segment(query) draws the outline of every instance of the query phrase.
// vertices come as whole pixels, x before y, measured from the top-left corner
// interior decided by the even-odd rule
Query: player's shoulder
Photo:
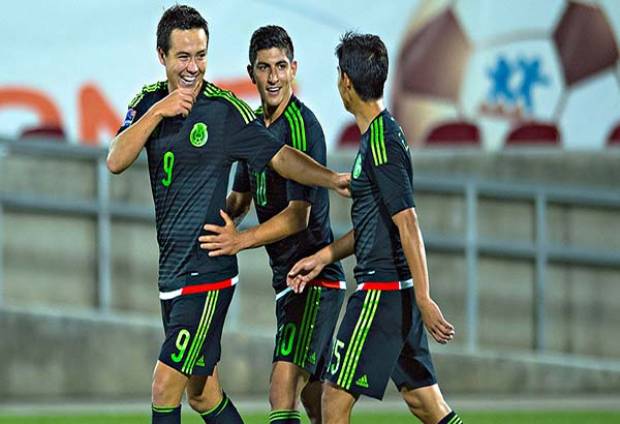
[[[407,145],[402,128],[396,119],[385,109],[371,124],[371,136],[381,140],[385,140],[386,143],[394,143],[402,147],[406,147]]]
[[[207,99],[221,103],[240,116],[246,124],[254,120],[257,117],[251,107],[245,102],[237,97],[232,91],[224,89],[210,82],[205,81],[201,95],[205,96]]]
[[[129,104],[129,108],[135,108],[141,105],[153,103],[158,100],[167,93],[168,89],[168,85],[167,81],[157,81],[157,82],[149,84],[144,85],[136,95],[132,99]]]
[[[287,110],[293,115],[297,115],[303,119],[304,123],[309,126],[320,125],[319,121],[313,111],[303,102],[296,96],[292,96],[291,100],[288,105]]]
[[[319,140],[323,140],[324,138],[321,125],[311,109],[294,95],[284,111],[284,116],[290,128],[292,146],[302,151],[312,150],[311,145]],[[321,135],[317,137],[317,132]]]
[[[386,110],[384,111],[372,121],[369,131],[370,133],[370,147],[374,164],[379,166],[388,162],[388,156],[387,152],[391,151],[405,158],[409,156],[409,147],[401,127],[394,117]]]

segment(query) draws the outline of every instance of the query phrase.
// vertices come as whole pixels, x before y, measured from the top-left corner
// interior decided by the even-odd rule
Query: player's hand
[[[302,293],[307,284],[315,278],[321,271],[325,265],[319,258],[317,254],[299,260],[293,267],[292,267],[287,276],[287,285],[292,288],[295,293]]]
[[[417,303],[421,313],[422,319],[428,331],[438,343],[445,344],[453,339],[455,332],[453,325],[446,321],[438,305],[430,298],[423,301],[418,301]]]
[[[195,100],[195,88],[177,88],[153,106],[162,117],[172,117],[180,115],[186,117],[190,112]]]
[[[237,229],[233,221],[226,212],[220,210],[220,214],[224,221],[224,226],[209,224],[204,225],[204,230],[213,234],[200,236],[198,240],[200,244],[200,248],[204,250],[209,250],[209,256],[234,255],[242,250],[241,239],[241,234]]]
[[[351,191],[350,187],[351,179],[351,173],[338,173],[337,176],[334,188],[334,190],[344,197],[351,197]]]

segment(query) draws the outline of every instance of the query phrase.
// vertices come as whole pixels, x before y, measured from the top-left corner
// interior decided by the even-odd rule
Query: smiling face
[[[274,111],[285,108],[293,92],[293,82],[295,78],[297,67],[296,60],[291,62],[287,56],[285,49],[271,47],[273,48],[257,50],[256,59],[253,65],[248,67],[248,71],[252,80],[256,85],[260,96],[263,107],[266,111]]]
[[[164,52],[161,48],[158,50],[160,63],[165,66],[168,83],[169,91],[172,91],[180,87],[196,89],[201,84],[206,71],[207,63],[207,36],[205,32],[202,28],[196,28],[187,30],[175,29],[170,33],[170,42],[168,51]]]

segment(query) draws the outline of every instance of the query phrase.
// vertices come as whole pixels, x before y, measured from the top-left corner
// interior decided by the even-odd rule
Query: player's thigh
[[[427,336],[421,316],[416,304],[412,289],[403,291],[403,329],[408,333],[392,374],[392,378],[399,391],[408,391],[423,387],[428,387],[436,384],[437,380],[431,354],[429,348]]]
[[[376,290],[356,291],[349,300],[344,318],[339,327],[330,364],[326,370],[325,376],[326,380],[355,395],[363,394],[374,398],[381,399],[403,344],[401,312],[402,306],[399,292],[384,292]]]
[[[273,362],[289,362],[311,374],[321,373],[326,360],[330,356],[331,343],[338,316],[344,297],[344,291],[312,286],[300,294],[290,293],[276,303],[277,333],[273,356]]]
[[[207,376],[212,374],[214,368],[221,356],[221,338],[224,321],[234,292],[235,287],[178,297],[172,300],[169,315],[165,330],[165,338],[158,360],[186,375],[198,375]]]

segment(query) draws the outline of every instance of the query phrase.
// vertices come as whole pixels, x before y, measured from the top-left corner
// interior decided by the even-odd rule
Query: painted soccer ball
[[[454,0],[423,0],[411,19],[396,60],[395,78],[392,85],[392,109],[407,134],[410,144],[418,146],[457,145],[473,145],[491,149],[499,149],[506,145],[539,144],[562,146],[571,149],[597,149],[620,142],[620,3],[616,0],[580,1],[558,0]]]

